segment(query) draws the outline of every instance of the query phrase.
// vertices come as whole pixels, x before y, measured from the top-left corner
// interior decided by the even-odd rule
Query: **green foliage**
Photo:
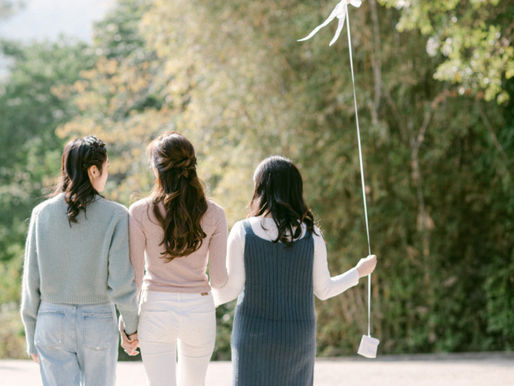
[[[1,45],[2,52],[10,61],[9,76],[0,81],[0,140],[1,146],[0,163],[0,271],[2,278],[0,285],[0,317],[4,327],[0,341],[0,357],[18,357],[25,352],[21,323],[17,309],[19,305],[24,241],[31,210],[49,191],[59,170],[60,156],[63,140],[55,134],[56,127],[69,119],[75,112],[75,108],[63,98],[59,98],[54,92],[56,87],[72,83],[78,78],[80,71],[91,65],[90,56],[85,44],[69,43],[56,43],[32,44],[24,46],[4,41]]]
[[[210,195],[226,209],[230,223],[244,217],[251,190],[253,169],[264,156],[278,153],[290,157],[299,165],[305,179],[305,194],[318,219],[328,245],[330,270],[335,274],[352,267],[367,251],[363,219],[348,50],[343,38],[330,48],[331,26],[306,43],[296,42],[329,14],[334,2],[286,1],[245,2],[221,0],[120,0],[117,7],[96,27],[95,39],[86,58],[77,53],[64,57],[83,71],[60,81],[51,77],[28,79],[29,85],[47,78],[53,99],[35,115],[19,116],[19,111],[2,102],[7,118],[2,126],[42,127],[15,123],[22,119],[35,119],[58,107],[67,113],[46,123],[37,142],[31,132],[17,132],[2,162],[14,159],[11,167],[1,169],[10,192],[2,197],[2,218],[28,218],[30,205],[39,200],[43,177],[54,174],[62,138],[95,133],[108,143],[111,165],[107,196],[127,204],[148,193],[152,180],[143,145],[166,129],[176,129],[192,139],[198,154],[200,176],[205,180]],[[508,19],[504,15],[513,10],[505,3],[493,2],[423,2],[381,1],[387,8],[369,0],[359,9],[350,8],[356,80],[363,145],[373,252],[379,256],[379,265],[373,279],[373,334],[381,339],[382,353],[494,350],[513,348],[512,320],[514,268],[513,189],[514,122],[513,79],[507,67],[512,64]],[[326,302],[318,302],[318,354],[327,356],[353,354],[366,327],[366,289],[364,284]],[[25,224],[19,219],[15,228],[4,221],[0,227],[4,260],[15,261],[21,254]],[[234,303],[218,308],[218,332],[215,359],[227,359]],[[12,56],[29,70],[36,58],[11,46]],[[39,106],[32,92],[20,95],[20,103],[31,112]],[[24,196],[23,207],[14,207],[12,201]],[[3,86],[24,77],[25,69]]]
[[[514,347],[514,315],[512,311],[514,306],[514,197],[512,193],[512,162],[505,167],[502,165],[496,166],[503,172],[494,179],[495,187],[490,196],[489,204],[495,213],[502,213],[498,218],[501,224],[496,224],[490,243],[495,246],[489,256],[490,262],[487,266],[487,277],[485,284],[487,327],[488,333],[495,337],[496,341],[503,342],[496,347],[503,346],[511,351]],[[504,109],[504,115],[506,119],[506,124],[499,133],[498,140],[505,145],[504,159],[514,154],[514,102],[512,97]],[[510,94],[514,96],[514,80],[510,79],[506,86]]]
[[[21,358],[26,357],[25,342],[23,327],[20,322],[18,308],[16,303],[2,303],[0,306],[0,322],[2,326],[2,330],[0,332],[0,358]]]
[[[418,29],[425,35],[429,36],[426,46],[427,53],[431,56],[442,55],[443,59],[433,77],[459,85],[458,94],[479,93],[488,101],[495,100],[499,103],[504,103],[510,96],[503,88],[502,81],[514,77],[514,56],[512,20],[514,16],[514,7],[511,2],[496,0],[469,0],[465,1],[451,0],[429,1],[379,0],[383,5],[396,7],[402,11],[397,26],[398,31]]]
[[[217,307],[216,311],[217,327],[216,344],[215,351],[213,355],[212,360],[230,360],[231,355],[230,342],[234,313],[235,306],[235,302],[231,302],[231,303]]]
[[[23,2],[19,0],[0,0],[0,20],[7,18],[11,16],[17,12],[18,10],[24,6]]]
[[[45,186],[49,185],[49,176],[55,175],[58,169],[62,139],[55,135],[55,128],[68,119],[73,113],[72,107],[53,93],[54,87],[75,81],[81,69],[87,66],[87,56],[84,45],[55,44],[29,45],[21,48],[5,41],[2,46],[4,54],[12,60],[9,76],[0,86],[0,140],[2,144],[0,155],[0,210],[2,214],[0,232],[0,260],[9,260],[18,256],[19,248],[11,248],[23,242],[26,229],[25,221],[30,215],[31,208],[41,200]]]

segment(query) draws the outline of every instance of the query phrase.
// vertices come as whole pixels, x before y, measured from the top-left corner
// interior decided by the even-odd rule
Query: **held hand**
[[[33,361],[39,364],[39,357],[37,353],[35,354],[30,354]]]
[[[139,342],[138,338],[137,333],[133,333],[128,336],[125,333],[123,329],[120,333],[122,338],[122,342],[121,345],[122,347],[129,356],[135,356],[139,354],[138,350],[137,349],[139,346]]]
[[[357,269],[359,273],[359,277],[363,277],[368,275],[372,273],[374,270],[377,262],[377,258],[376,255],[370,255],[365,258],[360,259],[360,260],[356,266]]]

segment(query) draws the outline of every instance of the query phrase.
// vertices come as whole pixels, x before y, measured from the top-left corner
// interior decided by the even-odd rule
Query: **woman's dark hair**
[[[92,202],[98,193],[91,184],[88,174],[88,169],[92,166],[96,166],[101,174],[102,172],[102,167],[107,158],[107,152],[104,142],[94,136],[86,136],[86,137],[75,139],[70,141],[65,145],[62,156],[61,165],[61,179],[53,195],[63,192],[65,201],[68,205],[67,210],[67,216],[70,225],[77,222],[77,217],[81,209],[85,211],[88,204]]]
[[[254,192],[250,204],[250,211],[249,216],[271,215],[278,229],[278,237],[274,242],[280,241],[289,246],[302,235],[301,223],[305,223],[309,232],[314,232],[314,215],[306,205],[303,198],[303,184],[301,175],[297,167],[289,159],[279,156],[273,156],[265,159],[259,164],[254,173]]]
[[[161,243],[166,249],[161,255],[170,262],[176,257],[187,256],[200,248],[206,235],[200,224],[202,218],[207,209],[207,202],[203,188],[196,172],[196,160],[194,148],[190,141],[185,137],[175,132],[168,132],[155,139],[149,146],[149,150],[151,161],[157,172],[157,178],[152,192],[153,212],[164,231],[164,237]],[[161,202],[164,206],[164,214],[163,216],[160,206]]]

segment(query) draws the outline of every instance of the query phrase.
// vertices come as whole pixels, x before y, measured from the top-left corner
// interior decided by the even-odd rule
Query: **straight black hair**
[[[300,172],[291,160],[280,156],[272,156],[263,160],[256,169],[254,175],[254,191],[250,206],[249,216],[264,216],[269,215],[273,218],[278,230],[278,236],[274,242],[280,241],[289,246],[301,236],[301,224],[305,223],[309,231],[314,233],[314,215],[305,203],[303,197],[303,182]]]

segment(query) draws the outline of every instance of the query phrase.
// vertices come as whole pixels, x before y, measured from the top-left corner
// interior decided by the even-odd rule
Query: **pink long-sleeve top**
[[[135,273],[135,278],[138,289],[161,292],[177,292],[198,293],[210,291],[211,287],[216,288],[222,287],[228,279],[226,267],[226,255],[228,228],[225,213],[222,207],[211,201],[208,201],[208,208],[201,220],[201,226],[206,235],[200,248],[189,255],[175,258],[169,263],[163,256],[164,247],[162,243],[164,232],[153,212],[152,198],[148,197],[132,204],[129,209],[130,217],[129,227],[130,233],[130,257]],[[209,278],[206,272],[209,266]],[[160,207],[164,214],[164,206]]]

